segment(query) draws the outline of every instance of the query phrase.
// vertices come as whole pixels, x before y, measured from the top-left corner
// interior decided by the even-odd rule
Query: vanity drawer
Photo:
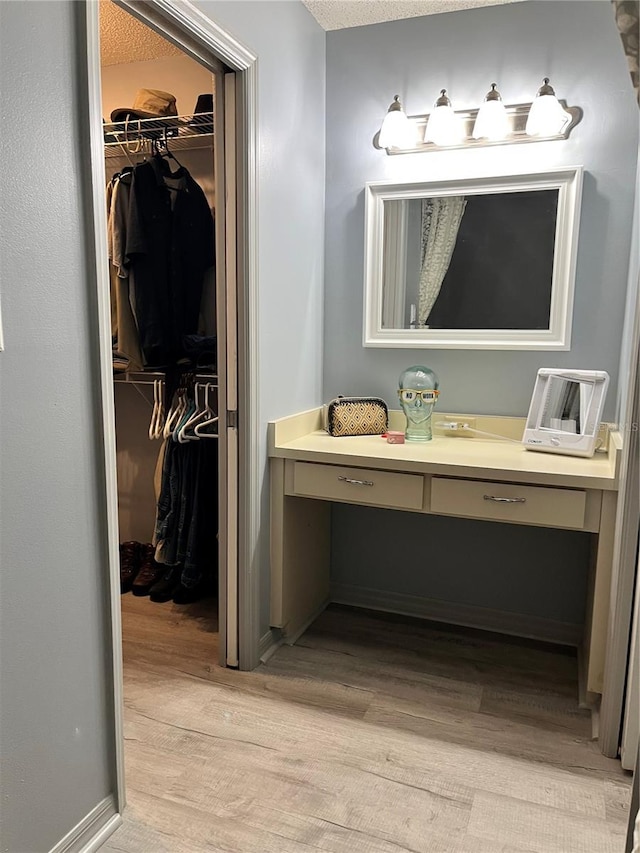
[[[373,504],[393,508],[421,510],[423,506],[424,477],[420,475],[301,462],[296,461],[293,476],[293,491],[295,495],[328,500],[336,500],[359,504]]]
[[[478,481],[433,477],[431,489],[431,511],[436,514],[464,516],[482,519],[541,525],[550,527],[582,529],[585,523],[586,491],[517,485],[487,481]]]

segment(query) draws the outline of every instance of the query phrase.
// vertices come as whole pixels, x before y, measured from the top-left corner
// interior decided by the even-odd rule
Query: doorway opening
[[[257,663],[256,612],[257,574],[248,570],[257,523],[252,484],[257,472],[251,449],[255,445],[254,368],[255,221],[253,216],[255,135],[251,117],[255,104],[254,57],[214,26],[202,26],[190,10],[163,9],[163,4],[105,0],[86,4],[90,134],[100,333],[100,362],[109,538],[118,797],[120,811],[124,806],[123,644],[127,669],[143,664],[156,670],[175,664],[181,656],[207,671],[218,665],[250,669]]]

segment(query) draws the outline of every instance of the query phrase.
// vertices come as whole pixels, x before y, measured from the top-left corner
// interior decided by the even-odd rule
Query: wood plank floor
[[[123,825],[101,849],[129,853],[307,853],[613,853],[623,852],[631,778],[616,761],[605,758],[590,739],[590,716],[577,708],[576,657],[559,648],[334,606],[325,612],[293,647],[282,647],[267,663],[249,674],[218,667],[214,602],[182,607],[123,596],[127,805]]]

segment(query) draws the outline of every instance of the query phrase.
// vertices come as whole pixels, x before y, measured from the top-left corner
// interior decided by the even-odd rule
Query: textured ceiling
[[[522,0],[301,0],[325,31],[378,23],[387,21],[435,14],[479,7],[496,5],[513,2],[522,2]]]
[[[408,18],[513,2],[522,2],[522,0],[302,0],[313,16],[325,30],[331,30],[377,23],[404,18]],[[179,49],[109,0],[100,0],[100,33],[102,65],[106,66],[137,61],[142,61],[182,54]]]
[[[171,43],[158,35],[131,15],[108,0],[100,0],[100,30],[101,64],[106,66],[153,59],[170,56],[181,55],[181,51]]]

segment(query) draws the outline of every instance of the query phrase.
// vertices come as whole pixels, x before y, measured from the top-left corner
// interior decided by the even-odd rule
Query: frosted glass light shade
[[[554,90],[549,84],[549,78],[544,78],[544,82],[530,108],[525,130],[526,134],[530,136],[553,136],[562,133],[566,126],[571,120],[571,115],[565,111],[557,99]]]
[[[490,140],[499,140],[505,138],[509,131],[509,125],[507,113],[502,101],[494,100],[483,102],[480,108],[477,115],[472,135],[474,139],[486,138]]]
[[[454,145],[460,142],[463,137],[463,130],[458,117],[451,106],[440,106],[435,108],[431,113],[428,120],[425,132],[425,142],[432,142],[436,145],[441,146]]]
[[[391,105],[384,119],[379,133],[378,144],[381,148],[410,148],[415,146],[416,142],[416,128],[414,123],[409,120],[402,108],[398,96],[395,96],[394,101]]]
[[[473,139],[486,138],[490,140],[500,140],[506,137],[509,132],[509,123],[507,113],[500,94],[497,90],[496,83],[492,83],[491,88],[478,112],[472,134]]]
[[[444,89],[443,89],[428,119],[425,131],[424,141],[433,143],[438,146],[448,146],[457,144],[462,140],[464,133],[460,120],[453,109]]]

